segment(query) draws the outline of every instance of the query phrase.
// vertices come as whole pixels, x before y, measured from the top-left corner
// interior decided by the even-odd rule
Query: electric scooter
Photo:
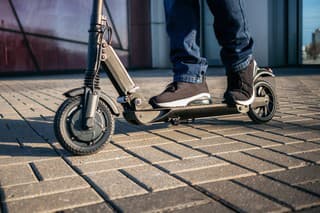
[[[54,128],[56,137],[63,147],[74,154],[79,155],[85,155],[94,153],[100,150],[106,142],[110,141],[115,125],[114,117],[120,116],[120,112],[115,101],[101,90],[99,73],[101,69],[105,71],[119,95],[117,101],[123,108],[123,116],[128,122],[138,125],[145,125],[160,122],[170,122],[178,125],[180,121],[206,117],[242,113],[247,113],[251,120],[257,123],[264,123],[270,121],[273,117],[276,111],[277,105],[277,97],[275,91],[275,84],[274,75],[270,69],[266,69],[258,68],[255,73],[254,80],[255,100],[251,105],[247,106],[241,105],[229,106],[223,103],[219,104],[212,104],[212,102],[207,100],[202,100],[196,101],[185,107],[165,108],[153,108],[141,98],[138,92],[139,88],[134,82],[130,76],[111,45],[112,34],[112,30],[106,18],[102,13],[103,0],[94,0],[93,5],[89,33],[88,56],[87,68],[85,74],[84,86],[79,88],[72,89],[64,94],[67,98],[58,109],[54,121]],[[147,109],[145,105],[149,106]]]

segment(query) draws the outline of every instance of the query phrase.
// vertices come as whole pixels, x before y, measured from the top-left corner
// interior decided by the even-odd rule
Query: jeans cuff
[[[195,64],[180,62],[188,69],[185,71],[174,70],[174,81],[179,82],[198,83],[202,83],[203,77],[204,77],[207,70],[208,65],[206,59],[202,58],[201,58],[199,63]]]
[[[250,56],[243,61],[237,64],[233,65],[228,69],[227,67],[227,69],[233,72],[238,72],[243,70],[247,68],[251,62],[253,58],[251,54]]]
[[[173,77],[174,82],[180,82],[195,83],[202,83],[202,79],[204,78],[200,77],[197,77],[189,75],[174,75],[174,79]]]

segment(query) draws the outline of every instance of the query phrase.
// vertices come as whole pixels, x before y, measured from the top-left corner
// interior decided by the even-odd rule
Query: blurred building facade
[[[317,44],[319,44],[320,42],[320,28],[319,28],[315,30],[316,31],[312,33],[312,43]]]
[[[0,0],[0,73],[6,73],[60,71],[69,72],[76,70],[84,70],[86,66],[88,32],[92,0],[27,0]],[[163,8],[163,0],[104,0],[104,10],[114,30],[113,45],[125,65],[130,68],[170,68],[169,55],[168,39],[165,28],[165,18]],[[301,0],[246,0],[249,22],[252,35],[255,40],[255,56],[261,65],[266,66],[300,65],[302,56],[301,33]],[[204,0],[200,0],[202,7],[202,24],[201,46],[203,56],[207,57],[210,65],[221,65],[219,54],[219,48],[212,28],[213,18]]]

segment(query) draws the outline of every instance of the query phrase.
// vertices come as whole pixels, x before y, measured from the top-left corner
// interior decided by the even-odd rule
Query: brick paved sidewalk
[[[171,212],[286,212],[291,211],[320,212],[320,75],[277,77],[277,85],[280,108],[274,119],[266,125],[254,125],[246,115],[223,116],[198,120],[194,123],[171,127],[166,124],[159,124],[146,127],[129,125],[120,117],[116,122],[116,132],[110,144],[98,154],[80,157],[70,155],[60,147],[54,136],[52,122],[56,109],[64,99],[61,94],[69,89],[77,87],[82,84],[81,75],[61,75],[59,76],[0,79],[0,190],[1,208],[3,212],[51,212],[55,211],[76,212],[111,212],[115,211],[138,212],[166,211]],[[147,96],[158,94],[171,79],[167,76],[141,77],[146,73],[136,73],[135,80]],[[208,80],[216,101],[220,99],[224,91],[225,78],[210,76]],[[112,96],[116,95],[108,80],[102,79],[103,89]]]

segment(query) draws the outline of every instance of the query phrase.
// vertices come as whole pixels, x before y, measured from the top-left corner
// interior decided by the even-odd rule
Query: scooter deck
[[[210,104],[206,105],[189,106],[183,107],[165,108],[147,109],[139,110],[130,112],[131,116],[130,116],[133,120],[138,121],[139,124],[144,124],[169,121],[171,119],[177,119],[184,120],[197,118],[206,117],[216,116],[230,114],[235,114],[239,113],[237,107],[230,107],[225,104]]]
[[[159,122],[165,122],[171,119],[177,119],[184,120],[205,117],[211,117],[223,115],[236,114],[241,113],[245,113],[249,111],[250,106],[240,106],[241,105],[231,107],[226,104],[222,103],[221,104],[217,104],[195,105],[182,107],[166,108],[142,109],[134,111],[130,111],[124,112],[125,118],[133,123],[138,124],[145,124]],[[263,106],[269,101],[264,97],[256,97],[255,102],[251,106],[254,108],[259,106]]]

